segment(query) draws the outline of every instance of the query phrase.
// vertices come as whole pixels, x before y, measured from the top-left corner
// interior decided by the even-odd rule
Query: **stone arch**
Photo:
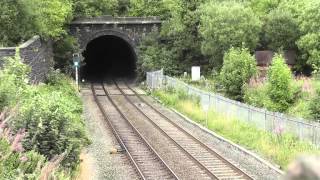
[[[130,46],[135,54],[137,55],[136,44],[137,46],[136,39],[133,37],[131,37],[126,33],[122,31],[113,29],[108,29],[106,30],[102,30],[92,34],[85,42],[82,46],[81,49],[84,50],[89,43],[95,39],[96,39],[103,36],[115,36],[120,38],[127,42]]]
[[[127,77],[135,77],[136,73],[137,63],[138,59],[137,52],[137,43],[136,39],[129,35],[130,34],[120,30],[107,29],[105,30],[99,31],[91,34],[85,38],[82,39],[81,51],[84,58],[85,65],[82,68],[83,75],[87,76],[100,74],[109,73],[116,76],[119,75],[124,75]],[[108,48],[112,49],[106,53],[102,51],[102,54],[106,54],[111,57],[118,53],[114,48],[118,49],[119,44],[115,42],[112,42],[116,39],[117,42],[121,42],[122,46],[126,47],[123,52],[120,48],[123,53],[115,56],[119,57],[128,56],[125,61],[116,61],[112,60],[107,62],[100,59],[103,59],[98,57],[103,57],[105,56],[100,56],[101,50],[100,48],[94,48],[97,47]],[[106,47],[103,44],[99,45],[97,43],[101,42],[102,39],[107,44]],[[103,68],[108,66],[113,68]],[[106,39],[111,41],[111,42],[105,41]],[[122,64],[120,69],[121,62],[126,64]],[[97,54],[98,58],[91,58],[96,57]],[[101,63],[101,65],[96,65]]]

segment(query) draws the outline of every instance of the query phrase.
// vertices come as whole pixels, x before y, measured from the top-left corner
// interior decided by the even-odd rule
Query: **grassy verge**
[[[282,169],[285,169],[289,162],[301,154],[319,153],[320,151],[315,147],[309,143],[300,141],[295,137],[289,134],[283,134],[275,135],[271,133],[260,130],[249,124],[233,119],[227,118],[219,114],[213,109],[211,109],[208,114],[208,128],[213,131],[230,140],[251,150],[256,152],[265,158],[275,163],[280,165]],[[166,90],[160,90],[152,92],[152,95],[158,98],[166,105],[176,109],[196,122],[205,125],[206,119],[206,115],[200,106],[198,98],[189,96],[185,93],[181,91],[177,91],[170,89]]]

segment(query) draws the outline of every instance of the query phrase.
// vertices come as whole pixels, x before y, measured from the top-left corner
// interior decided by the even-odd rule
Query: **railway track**
[[[146,101],[133,89],[125,83],[122,83],[122,88],[118,83],[114,81],[114,84],[121,93],[129,103],[133,106],[156,128],[164,135],[177,145],[181,150],[187,154],[190,159],[194,162],[212,179],[253,179],[248,175],[233,164],[229,161],[221,156],[214,150],[209,147],[203,143],[198,139],[185,130],[173,121],[164,114],[158,110],[152,105]],[[144,106],[138,106],[142,104]]]
[[[103,83],[99,88],[95,85],[91,83],[91,89],[95,100],[105,119],[108,123],[120,145],[127,154],[131,162],[135,168],[141,179],[179,179],[161,158],[158,154],[142,136],[140,133],[121,112],[107,93],[101,93],[103,89]],[[96,94],[98,90],[100,93]]]

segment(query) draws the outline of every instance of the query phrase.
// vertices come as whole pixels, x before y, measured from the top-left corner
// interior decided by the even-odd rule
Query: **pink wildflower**
[[[19,130],[14,139],[11,145],[11,150],[17,152],[23,152],[24,150],[24,149],[21,142],[25,135],[25,134],[24,130]]]
[[[284,131],[284,129],[283,124],[282,126],[281,124],[277,126],[274,131],[276,135],[282,135]]]
[[[22,156],[20,159],[21,162],[25,162],[29,160],[28,159],[26,156]]]

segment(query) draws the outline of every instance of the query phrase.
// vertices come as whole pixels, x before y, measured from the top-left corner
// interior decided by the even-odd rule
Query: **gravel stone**
[[[106,122],[103,117],[98,107],[95,102],[90,88],[83,88],[81,94],[82,99],[84,103],[84,116],[86,120],[86,125],[90,140],[92,141],[92,144],[87,147],[87,155],[92,157],[93,161],[91,169],[94,173],[94,177],[86,177],[91,180],[109,179],[119,179],[124,180],[139,179],[137,174],[134,168],[125,154],[117,153],[119,154],[110,154],[111,149],[121,149],[116,139],[113,135],[111,130]]]

